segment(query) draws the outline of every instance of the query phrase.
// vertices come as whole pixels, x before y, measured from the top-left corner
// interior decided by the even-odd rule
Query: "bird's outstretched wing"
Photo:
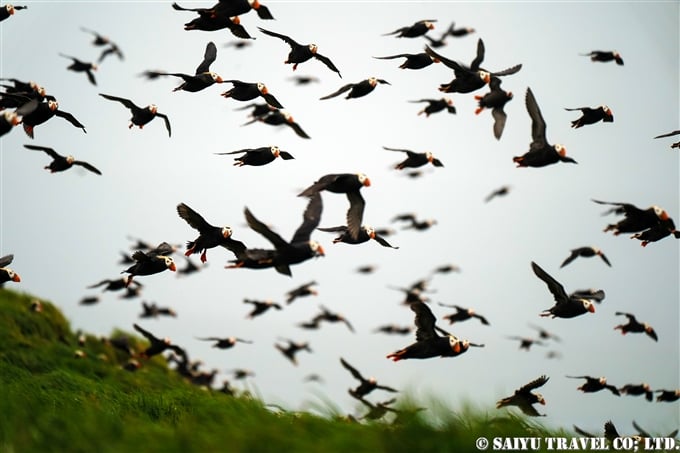
[[[545,282],[548,287],[549,291],[553,294],[554,299],[556,303],[563,303],[567,301],[569,297],[561,284],[551,276],[538,265],[532,261],[531,265],[535,275]]]
[[[193,228],[197,230],[202,233],[210,230],[214,227],[206,221],[202,216],[187,205],[183,203],[177,204],[177,211],[179,216],[183,219]]]
[[[352,375],[355,379],[362,381],[362,382],[366,380],[360,373],[358,370],[353,367],[341,357],[340,361],[344,368],[348,370]]]
[[[258,27],[258,30],[267,35],[278,38],[284,41],[292,47],[299,47],[302,46],[290,37],[286,35],[275,32],[265,29],[261,27]]]
[[[317,53],[313,56],[318,60],[320,61],[324,64],[331,70],[335,72],[339,75],[340,79],[342,77],[339,70],[333,63],[329,58],[323,55]]]
[[[37,150],[42,151],[46,153],[51,157],[54,159],[64,157],[59,154],[52,148],[26,144],[28,145],[24,145],[25,148],[32,150]]]
[[[675,131],[668,133],[656,136],[655,139],[668,137],[680,134],[680,130],[675,130]]]
[[[105,94],[101,93],[99,93],[99,95],[106,99],[120,102],[121,103],[127,108],[131,110],[139,109],[141,108],[134,104],[131,100],[123,98]]]
[[[13,254],[8,254],[8,255],[1,257],[0,258],[0,267],[4,267],[7,266],[12,263],[14,256]]]
[[[294,234],[291,243],[293,243],[309,241],[312,231],[318,227],[320,220],[323,207],[321,195],[317,192],[311,196],[303,215],[303,221]]]
[[[422,302],[415,302],[410,304],[410,308],[415,314],[416,338],[417,341],[425,341],[430,340],[436,337],[435,327],[436,319],[429,307]]]
[[[331,98],[336,97],[345,92],[350,90],[354,85],[355,84],[347,84],[342,87],[335,92],[332,93],[328,95],[321,97],[320,100],[330,99]]]
[[[196,73],[197,75],[208,71],[211,64],[215,61],[217,54],[217,49],[215,44],[211,41],[206,45],[206,49],[204,55],[204,59],[196,69]]]
[[[279,109],[283,109],[284,108],[282,104],[272,95],[268,93],[267,94],[263,94],[262,96],[268,104],[274,107]]]
[[[521,393],[527,393],[534,389],[535,389],[544,385],[549,379],[546,375],[542,375],[536,379],[526,384],[519,389],[520,394]]]
[[[545,133],[546,129],[546,125],[533,93],[530,88],[527,88],[525,102],[527,110],[532,120],[532,147],[543,147],[546,143],[546,137]]]
[[[82,129],[84,133],[86,133],[85,126],[80,123],[73,115],[67,112],[60,110],[56,110],[55,112],[55,116],[61,117],[69,122],[74,126]]]
[[[168,131],[169,137],[171,137],[171,127],[169,119],[166,114],[159,113],[157,111],[156,116],[162,118],[164,121],[165,126],[167,131]]]
[[[252,214],[248,208],[245,208],[244,213],[247,222],[251,229],[252,229],[263,236],[272,243],[277,250],[281,248],[286,247],[288,244],[282,237],[273,231],[265,224],[259,220]]]
[[[482,39],[479,37],[477,45],[477,51],[475,59],[471,63],[470,70],[477,71],[480,67],[480,66],[484,59],[485,53],[485,47]]]
[[[348,230],[351,236],[356,239],[358,237],[361,227],[365,202],[359,190],[351,191],[346,194],[350,204],[346,217]]]
[[[87,162],[83,161],[75,160],[77,161],[73,161],[73,165],[78,165],[96,174],[100,175],[102,174],[100,170],[99,170],[95,167]]]

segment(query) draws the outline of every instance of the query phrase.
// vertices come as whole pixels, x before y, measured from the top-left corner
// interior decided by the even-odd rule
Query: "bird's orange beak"
[[[171,271],[175,272],[176,270],[176,266],[174,262],[170,264],[169,269]]]
[[[366,178],[363,184],[364,186],[369,187],[371,184],[370,179]]]
[[[457,354],[458,354],[462,351],[461,350],[460,342],[456,342],[453,348],[453,351]]]
[[[19,275],[15,273],[12,279],[13,282],[20,282],[21,280],[21,279]]]
[[[319,247],[317,249],[317,254],[322,255],[320,256],[325,256],[325,252],[322,246],[320,244]]]
[[[593,304],[591,304],[588,309],[589,312],[593,313],[595,312],[595,308]]]

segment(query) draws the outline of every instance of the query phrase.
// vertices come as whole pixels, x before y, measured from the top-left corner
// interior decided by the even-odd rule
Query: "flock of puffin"
[[[327,253],[321,242],[311,238],[315,230],[338,234],[332,242],[357,246],[374,240],[384,248],[401,249],[386,240],[395,230],[368,226],[363,219],[372,206],[361,193],[373,183],[365,173],[310,173],[306,186],[296,194],[306,202],[301,222],[289,240],[282,238],[265,216],[244,207],[245,227],[232,220],[226,225],[214,225],[215,212],[202,214],[178,199],[176,214],[186,225],[185,248],[159,238],[152,244],[138,242],[123,258],[125,276],[106,279],[83,287],[123,292],[128,298],[140,298],[140,290],[166,271],[188,274],[200,271],[208,261],[208,254],[227,253],[229,272],[273,272],[292,277],[295,266]],[[453,70],[454,79],[431,90],[475,98],[478,114],[489,108],[493,116],[493,138],[501,141],[507,121],[505,106],[514,96],[500,86],[524,68],[522,63],[497,71],[484,70],[485,42],[478,37],[476,55],[469,65],[458,61],[469,59],[464,55],[444,56],[449,41],[474,35],[473,28],[457,28],[452,24],[440,34],[434,32],[440,22],[430,18],[383,33],[384,39],[422,40],[422,52],[373,57],[379,60],[405,59],[398,69],[419,71],[437,62]],[[256,28],[262,35],[247,31],[238,16],[255,14],[263,21],[273,21],[277,13],[255,0],[222,0],[210,7],[188,8],[172,3],[172,9],[197,15],[183,28],[208,32],[227,30],[234,36],[233,45],[245,54],[256,40],[275,38],[282,41],[281,55],[271,55],[274,60],[288,53],[284,63],[297,71],[303,64],[320,77],[327,73],[343,79],[335,57],[319,54],[317,44],[300,44],[296,40],[303,30],[290,37],[273,29],[286,30],[285,24]],[[492,346],[468,340],[443,329],[433,311],[428,286],[431,276],[461,271],[453,264],[434,269],[429,277],[399,290],[406,294],[403,303],[412,310],[411,325],[383,324],[374,331],[391,335],[415,335],[414,341],[385,355],[394,362],[410,359],[455,358],[473,349]],[[203,57],[193,73],[146,70],[141,74],[150,84],[171,76],[182,80],[173,90],[196,93],[223,83],[232,85],[220,95],[239,103],[251,102],[238,110],[253,109],[246,124],[259,123],[293,128],[290,133],[304,140],[311,139],[280,102],[264,83],[223,78],[210,68],[218,59],[218,50],[211,33]],[[37,73],[33,82],[3,75],[0,93],[0,135],[22,133],[12,130],[19,125],[31,141],[36,127],[58,116],[86,133],[84,125],[74,115],[60,108],[56,95],[42,87]],[[611,208],[605,213],[622,216],[614,223],[604,226],[603,231],[636,239],[643,247],[680,234],[667,210],[656,205],[643,209],[629,202],[591,201]],[[145,351],[133,351],[124,336],[106,339],[115,347],[128,351],[131,360],[123,368],[138,371],[150,357],[163,354],[181,375],[196,384],[211,387],[218,370],[203,371],[199,361],[191,361],[185,348],[134,322],[132,327],[150,342]],[[566,146],[548,141],[546,121],[533,90],[528,86],[522,100],[532,125],[527,133],[528,151],[511,159],[515,166],[540,168],[562,163],[578,163],[566,154]],[[606,296],[603,289],[566,291],[563,285],[533,260],[527,268],[546,286],[553,304],[537,316],[569,319],[595,312]],[[652,388],[647,382],[613,386],[603,377],[565,375],[587,381],[575,390],[587,393],[607,389],[614,395],[644,395],[647,401],[670,402],[680,400],[680,389]],[[375,403],[366,398],[374,389],[398,394],[394,388],[365,377],[342,356],[339,364],[360,384],[347,392],[368,409],[360,419],[378,419],[399,409],[390,406],[396,399]],[[129,98],[102,92],[100,98],[119,103],[130,112],[129,127],[143,128],[157,117],[163,121],[168,137],[172,139],[171,112],[161,113],[153,103],[142,108]],[[72,61],[66,70],[84,73],[89,84],[99,87],[93,73],[107,56],[114,55],[123,60],[121,47],[92,29],[81,27],[82,31],[94,36],[93,45],[104,47],[96,64],[62,53],[58,54]],[[431,152],[383,146],[386,151],[405,153],[405,158],[392,166],[393,170],[406,170],[415,180],[430,166],[445,170],[454,165],[451,157],[446,158],[447,166]],[[296,160],[292,153],[273,145],[212,153],[218,155],[235,155],[233,166],[267,166],[277,159]],[[499,400],[495,407],[515,406],[529,416],[541,416],[533,404],[546,404],[546,398],[532,390],[548,384],[550,377],[544,374],[517,389],[514,394]],[[254,306],[245,317],[252,320],[272,310],[284,310],[298,297],[317,296],[316,280],[288,291],[285,306],[270,300],[243,299],[243,303]],[[394,85],[384,78],[370,77],[343,86],[317,99],[323,101],[343,95],[347,101],[360,102],[380,85]],[[51,147],[26,143],[25,149],[45,152],[52,160],[44,168],[55,174],[76,166],[105,178],[94,164],[61,154]],[[571,128],[598,127],[615,120],[611,109],[606,106],[565,108],[582,114],[571,122]],[[324,322],[343,323],[351,334],[357,328],[345,316],[319,304],[320,312],[296,325],[301,329],[318,330]],[[345,226],[320,227],[327,199],[339,196],[346,198]],[[660,337],[651,325],[637,320],[637,314],[612,309],[614,316],[626,316],[627,323],[614,326],[622,334],[643,333],[657,343]],[[462,305],[439,304],[457,311],[439,317],[455,327],[474,318],[487,327],[492,319]],[[460,115],[450,97],[408,100],[429,105],[414,114],[428,116],[443,112]],[[598,257],[610,268],[613,264],[599,247],[585,245],[570,249],[560,269],[580,258]],[[296,366],[299,351],[313,352],[309,342],[283,338],[274,347]],[[195,340],[212,342],[215,348],[227,350],[242,344],[257,343],[257,339],[198,335]],[[395,214],[394,222],[409,222],[404,228],[424,233],[438,222],[434,219],[419,220],[416,213]],[[552,333],[539,327],[540,337],[507,336],[521,341],[520,350],[560,340]],[[582,54],[594,62],[624,66],[619,52],[597,50]],[[178,317],[174,309],[144,302],[139,319],[153,319],[163,316]],[[0,283],[21,282],[19,274],[11,268],[13,253],[0,257]],[[241,239],[244,227],[260,234],[271,244],[266,249]],[[0,20],[4,20],[27,7],[5,5]],[[510,186],[503,186],[488,195],[484,202],[509,194]],[[99,296],[83,297],[81,305],[98,304]],[[22,20],[40,12],[32,8],[13,20]],[[237,380],[255,375],[247,370],[239,370]],[[313,83],[314,77],[296,79],[301,86]],[[175,262],[183,256],[188,266],[180,270]],[[77,357],[85,357],[86,342],[81,343]],[[226,379],[222,391],[235,392]],[[680,134],[679,130],[654,137],[661,138]],[[359,272],[372,273],[375,269],[368,265]],[[305,63],[315,58],[322,66]],[[190,261],[198,254],[200,265]]]

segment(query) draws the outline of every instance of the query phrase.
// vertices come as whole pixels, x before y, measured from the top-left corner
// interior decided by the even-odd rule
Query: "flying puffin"
[[[475,115],[481,113],[485,107],[492,109],[492,116],[494,120],[493,132],[496,139],[500,139],[505,126],[507,116],[504,110],[504,105],[513,98],[512,92],[507,91],[500,89],[501,79],[497,77],[491,77],[489,83],[490,91],[483,96],[475,95],[475,98],[478,102],[478,107],[475,111]]]
[[[90,62],[85,62],[74,57],[60,53],[59,55],[72,60],[72,64],[66,68],[70,70],[76,72],[84,72],[87,76],[90,83],[96,86],[96,80],[92,71],[96,71],[99,67],[95,64]]]
[[[319,329],[321,322],[325,321],[333,323],[338,322],[343,322],[348,328],[351,332],[355,332],[353,327],[349,321],[342,315],[331,311],[325,307],[321,305],[321,313],[317,314],[309,321],[298,324],[298,326],[307,329]]]
[[[185,256],[189,256],[196,253],[201,253],[201,262],[205,263],[207,260],[206,254],[208,249],[222,246],[230,250],[234,246],[235,240],[231,239],[232,233],[232,229],[228,226],[218,227],[210,224],[199,214],[187,205],[183,203],[177,204],[177,213],[183,219],[193,228],[200,232],[199,236],[193,241],[188,241]]]
[[[434,63],[439,63],[440,61],[435,57],[433,57],[428,54],[423,52],[417,54],[413,54],[405,53],[381,57],[372,57],[378,59],[384,59],[386,60],[399,58],[403,58],[407,59],[398,67],[404,69],[408,69],[415,70],[422,69]]]
[[[186,8],[182,7],[176,3],[171,4],[172,8],[178,11],[189,11],[196,12],[199,16],[189,22],[184,24],[184,30],[189,31],[193,30],[210,31],[217,31],[227,28],[236,37],[243,39],[254,39],[240,23],[240,18],[236,15],[230,15],[228,11],[222,9],[218,12],[217,7],[228,2],[221,2],[211,8]],[[231,5],[233,2],[229,2]]]
[[[315,44],[301,45],[288,36],[258,27],[261,32],[267,35],[281,39],[287,43],[291,48],[286,61],[283,63],[288,64],[293,64],[293,70],[296,70],[298,65],[311,59],[315,58],[327,66],[331,70],[337,73],[341,79],[342,77],[340,72],[330,59],[318,53],[318,46]]]
[[[331,94],[321,97],[320,100],[324,100],[332,98],[349,91],[345,99],[358,98],[366,95],[373,91],[378,84],[385,84],[392,85],[384,79],[380,79],[373,77],[369,78],[361,81],[360,82],[347,84]]]
[[[376,328],[373,332],[376,333],[380,333],[402,335],[407,335],[414,329],[410,326],[400,326],[393,324],[386,324],[388,325],[383,325]]]
[[[613,394],[620,397],[620,392],[616,387],[612,385],[607,383],[606,377],[577,376],[572,376],[566,375],[567,378],[581,379],[585,379],[587,381],[582,385],[576,388],[585,393],[590,393],[597,392],[601,390],[606,389],[613,393]]]
[[[651,402],[653,399],[653,393],[648,383],[642,383],[640,384],[627,384],[623,386],[618,389],[620,393],[635,396],[645,395],[646,399]]]
[[[167,316],[176,317],[177,313],[172,308],[166,307],[159,307],[156,303],[148,304],[146,302],[142,302],[142,306],[143,312],[139,316],[139,318],[157,318],[160,316]]]
[[[178,348],[178,346],[173,345],[168,337],[162,339],[154,335],[137,324],[133,324],[133,328],[144,336],[151,344],[142,352],[142,356],[146,358],[150,358],[163,352],[167,350],[174,350]]]
[[[221,155],[244,154],[243,155],[234,159],[236,162],[232,165],[237,166],[242,166],[246,165],[253,166],[261,166],[273,162],[277,157],[281,157],[284,160],[290,160],[295,158],[290,153],[280,150],[278,146],[271,146],[269,147],[251,148],[228,152],[216,153],[214,154]]]
[[[237,80],[225,80],[224,82],[233,84],[233,88],[223,93],[222,96],[226,98],[232,98],[239,101],[247,101],[252,100],[258,97],[262,97],[268,104],[276,108],[280,109],[284,108],[274,96],[270,94],[267,88],[263,83],[257,82],[250,83]]]
[[[82,31],[92,34],[94,37],[92,44],[97,47],[108,46],[107,48],[102,51],[97,62],[100,63],[109,55],[115,54],[120,60],[124,60],[124,56],[118,45],[112,41],[106,36],[102,35],[95,31],[84,27],[80,27]]]
[[[546,375],[543,375],[538,378],[528,383],[516,390],[513,395],[499,400],[496,404],[496,408],[499,408],[511,405],[517,406],[524,414],[531,416],[544,416],[544,414],[540,414],[532,405],[537,403],[545,405],[545,398],[540,394],[531,391],[544,385],[549,379]]]
[[[591,246],[585,246],[571,250],[570,256],[566,258],[563,262],[560,267],[561,268],[567,265],[573,261],[578,257],[590,257],[599,256],[607,265],[611,267],[609,260],[599,248]]]
[[[60,172],[70,169],[74,165],[80,166],[91,172],[99,175],[103,174],[95,167],[87,162],[76,160],[72,155],[64,156],[58,154],[54,149],[47,147],[31,145],[23,145],[26,149],[42,151],[48,154],[53,160],[50,164],[44,167],[45,169],[50,170],[51,173]]]
[[[216,337],[209,337],[205,338],[197,338],[198,340],[205,341],[212,341],[215,343],[211,346],[220,349],[229,349],[236,345],[237,342],[243,343],[252,344],[252,341],[244,340],[239,338],[233,337],[222,338]]]
[[[398,221],[405,221],[411,223],[402,229],[414,229],[419,231],[423,231],[428,229],[437,224],[437,219],[430,219],[418,220],[416,214],[412,213],[407,213],[403,214],[396,215],[392,220],[393,222]]]
[[[581,117],[571,122],[571,128],[579,128],[583,126],[596,123],[600,121],[607,122],[614,122],[613,114],[610,108],[604,104],[595,108],[586,107],[572,108],[565,108],[566,111],[581,111],[582,115]]]
[[[127,279],[123,277],[116,279],[105,279],[99,282],[92,285],[86,287],[87,289],[91,289],[103,286],[102,292],[111,291],[116,291],[125,289],[128,285],[127,284]],[[131,283],[138,287],[144,286],[142,284],[136,281],[134,281]]]
[[[361,228],[365,202],[360,192],[360,188],[370,186],[370,180],[364,173],[343,173],[341,174],[328,174],[321,177],[310,186],[297,195],[300,196],[311,197],[320,192],[325,190],[333,193],[343,193],[347,196],[350,206],[347,212],[347,226],[351,237],[356,240],[359,236]]]
[[[472,343],[467,340],[462,340],[446,332],[442,329],[436,327],[436,318],[428,306],[422,302],[418,301],[409,304],[411,309],[415,314],[416,338],[416,342],[402,349],[387,355],[387,358],[391,359],[396,362],[400,360],[409,359],[424,359],[436,357],[455,357],[466,352],[471,346],[482,347],[484,346]],[[437,330],[438,330],[446,336],[438,336]]]
[[[390,148],[383,146],[383,149],[390,151],[403,152],[407,153],[407,158],[403,161],[397,164],[394,168],[398,170],[402,170],[405,168],[417,168],[425,165],[429,163],[436,167],[444,167],[443,163],[430,152],[426,152],[418,153],[410,150]]]
[[[542,167],[560,162],[577,163],[574,159],[566,156],[566,148],[560,144],[553,145],[548,143],[546,137],[546,125],[538,105],[531,89],[527,88],[525,101],[527,110],[532,120],[532,140],[529,151],[521,156],[513,157],[513,162],[517,163],[517,167]]]
[[[403,37],[410,38],[414,38],[419,37],[425,35],[429,31],[435,28],[434,23],[438,21],[433,19],[431,20],[420,20],[409,26],[402,27],[392,32],[384,34],[382,35],[385,36],[396,35],[397,38],[401,38]]]
[[[538,335],[540,339],[547,340],[561,341],[559,336],[541,327],[533,325],[534,324],[529,324],[530,327],[538,331]]]
[[[668,137],[673,136],[680,134],[680,130],[675,130],[675,131],[668,133],[662,134],[655,137],[653,138],[655,139]],[[671,145],[671,149],[676,148],[680,149],[680,141],[672,144]]]
[[[342,366],[350,372],[354,378],[360,381],[359,385],[353,389],[349,389],[350,395],[358,399],[363,397],[375,390],[383,390],[394,393],[398,392],[397,390],[391,387],[378,384],[377,379],[373,377],[365,378],[358,370],[348,363],[342,356],[340,359]]]
[[[377,234],[374,228],[366,225],[362,225],[358,236],[355,240],[349,233],[347,226],[342,226],[323,228],[319,227],[318,230],[326,232],[335,232],[341,234],[333,240],[333,243],[343,242],[349,244],[359,244],[367,242],[372,239],[376,240],[382,246],[396,249],[400,248],[391,245],[383,238]]]
[[[493,199],[500,196],[504,196],[508,194],[511,190],[510,186],[506,185],[504,185],[494,190],[484,199],[485,203],[487,203]]]
[[[627,333],[644,333],[654,340],[654,341],[658,341],[658,337],[654,329],[650,325],[646,323],[642,323],[638,322],[634,315],[630,313],[621,312],[617,311],[615,314],[620,316],[621,315],[626,316],[629,321],[625,324],[618,325],[614,327],[614,330],[620,330],[623,336]]]
[[[126,279],[126,288],[132,283],[135,276],[144,276],[156,274],[164,271],[168,269],[173,272],[177,269],[172,257],[166,255],[173,253],[173,248],[167,243],[163,242],[157,248],[150,251],[144,252],[140,250],[136,251],[132,256],[136,263],[120,273],[129,273]]]
[[[655,393],[659,393],[656,399],[657,402],[672,402],[677,401],[680,397],[680,389],[675,390],[655,390]]]
[[[418,112],[418,115],[425,114],[426,117],[429,117],[429,115],[435,113],[445,110],[451,114],[456,114],[456,109],[453,105],[453,100],[449,98],[442,98],[438,99],[422,99],[408,102],[415,103],[421,103],[426,102],[428,105],[424,108]]]
[[[444,316],[443,319],[448,320],[450,324],[454,324],[456,322],[460,322],[468,320],[474,318],[478,319],[483,325],[490,325],[488,321],[485,317],[478,314],[474,309],[462,307],[463,306],[439,303],[440,306],[451,308],[455,308],[456,312],[452,314]]]
[[[295,122],[292,116],[284,110],[274,109],[269,112],[254,119],[244,124],[245,125],[258,121],[270,125],[275,126],[284,125],[289,127],[300,137],[306,139],[312,138],[303,130],[299,124]]]
[[[252,268],[264,268],[273,267],[281,274],[292,276],[290,265],[297,264],[317,256],[323,256],[325,253],[323,248],[317,241],[311,240],[310,236],[319,223],[323,206],[321,196],[317,193],[311,196],[303,215],[303,221],[294,234],[290,242],[286,241],[269,227],[254,216],[249,209],[245,207],[245,217],[250,228],[263,236],[274,245],[275,250],[257,249],[247,249],[235,251],[236,259],[226,268],[237,268],[241,267]]]
[[[605,51],[595,50],[585,54],[579,54],[582,56],[589,56],[592,62],[604,62],[615,61],[617,65],[624,65],[623,60],[619,52],[615,51]]]
[[[2,257],[0,257],[0,286],[6,282],[11,281],[16,282],[20,282],[21,280],[20,276],[13,270],[6,266],[12,263],[14,257],[13,253]]]
[[[157,107],[154,103],[142,108],[134,104],[131,100],[101,93],[99,95],[106,99],[119,102],[124,106],[131,111],[132,115],[128,128],[132,128],[133,126],[137,126],[141,129],[156,117],[160,117],[164,120],[165,126],[168,132],[169,138],[171,135],[171,127],[169,119],[166,115],[159,112]]]
[[[469,93],[477,90],[489,83],[493,77],[499,77],[513,74],[518,72],[523,65],[519,64],[498,72],[492,72],[479,67],[484,60],[485,48],[482,39],[480,38],[477,45],[477,54],[475,58],[468,67],[445,57],[437,53],[428,46],[424,49],[431,57],[436,58],[446,66],[454,70],[455,77],[450,83],[440,85],[439,90],[443,92],[451,93],[455,92],[460,93]]]
[[[212,9],[216,15],[224,15],[234,17],[245,14],[251,11],[255,11],[259,18],[265,20],[273,20],[274,18],[268,7],[264,5],[258,0],[232,0],[228,1],[219,1]]]
[[[287,304],[291,304],[294,300],[300,297],[304,297],[312,295],[317,296],[318,292],[313,286],[317,285],[317,281],[311,281],[291,290],[286,293],[287,298],[286,301]]]
[[[142,74],[150,79],[154,79],[160,76],[171,76],[183,78],[184,82],[172,90],[177,91],[197,92],[209,87],[216,83],[223,83],[223,79],[217,73],[210,71],[210,65],[216,60],[217,52],[217,48],[213,42],[209,42],[206,46],[203,60],[196,69],[195,74],[191,75],[182,73],[170,73],[159,71],[146,71]]]
[[[523,349],[529,351],[533,345],[545,346],[545,343],[540,340],[532,338],[527,337],[515,336],[508,336],[507,338],[512,340],[516,340],[520,342],[519,347],[520,351]]]
[[[599,204],[615,206],[602,215],[612,213],[621,214],[625,217],[616,224],[610,224],[605,227],[604,232],[613,231],[615,236],[624,233],[636,233],[651,229],[658,225],[671,220],[666,210],[658,206],[654,205],[644,210],[629,203],[609,202],[592,199],[592,201]]]
[[[59,109],[59,105],[55,97],[50,95],[44,96],[44,101],[38,104],[36,108],[31,112],[23,116],[22,121],[22,125],[25,132],[30,138],[34,138],[34,127],[44,123],[55,116],[60,117],[68,121],[75,127],[82,129],[84,133],[86,133],[85,126],[80,123],[73,115],[65,111]]]
[[[536,276],[542,280],[547,286],[555,301],[555,305],[549,309],[543,311],[540,316],[547,316],[565,318],[572,318],[588,312],[595,313],[595,308],[592,302],[588,299],[570,296],[566,293],[563,286],[534,262],[531,262],[532,269]]]
[[[288,344],[287,347],[277,343],[275,346],[279,351],[295,365],[297,366],[298,364],[296,356],[298,352],[304,350],[311,353],[312,351],[308,343],[309,342],[296,342],[289,339],[285,340]]]
[[[254,306],[253,310],[246,316],[248,319],[252,319],[256,317],[261,315],[270,309],[273,308],[277,310],[281,310],[282,306],[270,300],[262,301],[255,300],[249,299],[244,299],[242,303],[250,304]]]
[[[29,7],[27,6],[17,6],[9,4],[7,4],[0,7],[0,22],[3,21],[11,16],[15,14],[15,11],[26,9]]]

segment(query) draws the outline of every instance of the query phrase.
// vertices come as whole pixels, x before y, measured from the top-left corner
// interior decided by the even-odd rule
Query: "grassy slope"
[[[540,426],[515,417],[505,417],[492,420],[468,410],[455,414],[445,408],[437,410],[437,429],[417,415],[402,423],[392,424],[382,422],[352,423],[338,417],[322,417],[305,413],[273,413],[265,408],[263,402],[245,396],[231,397],[216,391],[207,391],[185,381],[159,357],[146,361],[141,369],[131,373],[121,367],[129,357],[91,336],[82,348],[88,356],[76,359],[77,339],[62,314],[52,304],[43,301],[43,312],[34,312],[29,308],[34,298],[0,288],[0,451],[95,451],[99,452],[176,451],[263,451],[371,451],[475,451],[474,442],[478,436],[551,436],[565,433],[548,433]]]

